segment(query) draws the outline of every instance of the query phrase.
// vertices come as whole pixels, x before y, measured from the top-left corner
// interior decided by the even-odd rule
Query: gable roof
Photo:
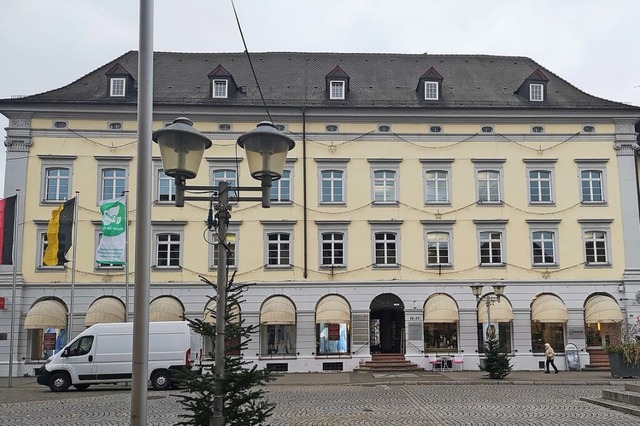
[[[290,106],[328,106],[324,90],[327,69],[344,68],[349,70],[350,97],[335,108],[384,107],[425,108],[416,95],[415,88],[425,69],[436,68],[443,79],[443,100],[431,108],[530,108],[530,104],[514,94],[523,82],[538,70],[548,79],[545,109],[611,109],[640,110],[640,108],[599,98],[585,93],[529,58],[523,57],[474,55],[342,53],[267,52],[263,53],[252,53],[252,61],[267,103]],[[154,52],[154,103],[159,104],[190,105],[257,105],[260,101],[260,95],[245,53],[188,53]],[[136,51],[130,51],[62,88],[22,98],[0,100],[0,107],[22,103],[129,104],[136,102],[135,97],[112,99],[107,98],[105,73],[118,63],[137,80],[138,68],[138,55]],[[209,75],[213,64],[220,64],[234,79],[237,85],[247,87],[242,96],[222,100],[210,98]]]

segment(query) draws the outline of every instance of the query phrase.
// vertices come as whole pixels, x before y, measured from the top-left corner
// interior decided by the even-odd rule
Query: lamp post
[[[487,316],[488,328],[491,327],[491,316],[490,312],[491,306],[495,303],[499,303],[501,297],[504,293],[505,284],[493,284],[493,290],[496,295],[488,295],[484,298],[487,311]],[[480,298],[484,287],[483,284],[475,284],[470,286],[473,294],[478,302]]]
[[[240,136],[237,141],[238,146],[245,149],[250,172],[253,178],[261,181],[261,187],[231,187],[228,182],[222,181],[216,186],[187,186],[185,181],[196,177],[204,151],[212,146],[212,142],[193,127],[193,123],[187,118],[179,117],[171,124],[153,133],[152,139],[159,145],[164,173],[175,179],[176,190],[175,207],[183,207],[185,200],[216,202],[215,207],[218,227],[217,238],[218,250],[216,287],[218,297],[216,311],[215,372],[218,380],[214,393],[214,412],[210,422],[212,426],[224,426],[224,391],[222,387],[222,380],[224,376],[225,339],[226,275],[227,254],[224,248],[230,216],[229,201],[261,201],[263,208],[270,208],[270,196],[271,182],[281,178],[288,151],[294,148],[295,143],[292,139],[278,131],[271,122],[261,122],[255,129]],[[184,194],[189,190],[211,192],[210,196],[189,196]],[[240,197],[242,191],[252,192],[261,191],[261,197]],[[232,189],[236,196],[228,195]]]

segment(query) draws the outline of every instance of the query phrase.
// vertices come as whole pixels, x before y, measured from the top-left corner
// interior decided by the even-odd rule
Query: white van
[[[37,382],[50,388],[54,392],[66,391],[72,384],[77,390],[86,390],[91,384],[124,382],[132,380],[132,357],[133,323],[100,323],[89,327],[75,338],[60,351],[50,358],[37,375]],[[148,377],[154,389],[164,390],[172,388],[171,369],[199,369],[202,353],[202,338],[191,329],[186,321],[149,322],[149,336]]]

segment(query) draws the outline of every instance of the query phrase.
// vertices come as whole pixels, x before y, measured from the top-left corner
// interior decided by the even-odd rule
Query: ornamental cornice
[[[640,150],[640,145],[635,141],[616,141],[614,144],[614,148],[616,151],[617,156],[622,156],[633,155],[636,151]]]

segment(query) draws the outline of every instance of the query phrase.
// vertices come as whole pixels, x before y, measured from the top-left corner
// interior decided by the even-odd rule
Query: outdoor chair
[[[464,370],[463,369],[463,362],[464,364],[463,354],[459,353],[460,354],[455,354],[452,362],[453,370],[456,371],[456,367],[458,366],[460,371]]]

